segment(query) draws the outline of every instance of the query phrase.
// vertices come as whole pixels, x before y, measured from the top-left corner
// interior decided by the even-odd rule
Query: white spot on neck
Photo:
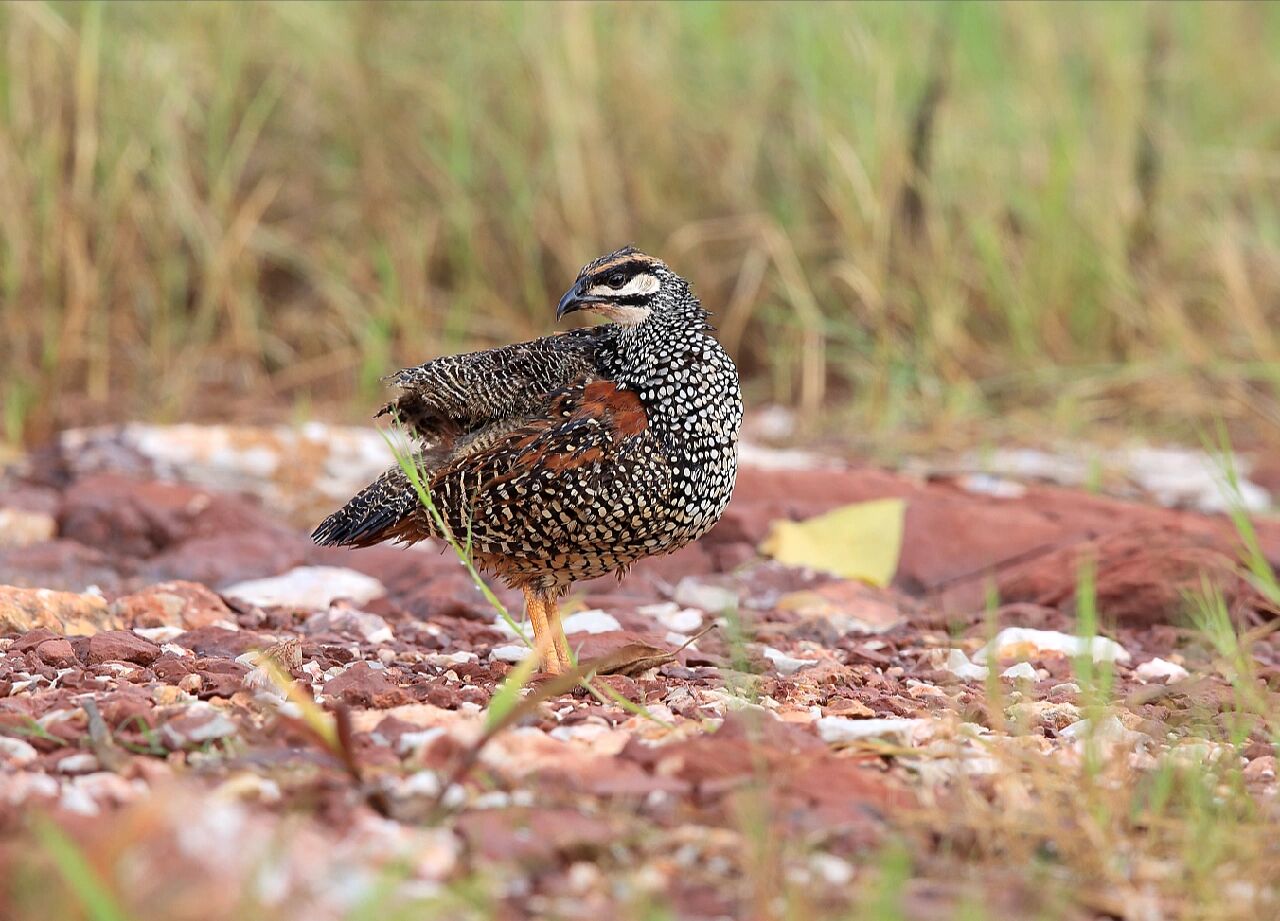
[[[635,327],[642,323],[649,317],[651,312],[648,307],[612,304],[601,304],[593,308],[596,312],[621,326],[628,327]]]

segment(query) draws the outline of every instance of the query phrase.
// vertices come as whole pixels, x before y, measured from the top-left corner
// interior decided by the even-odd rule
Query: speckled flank
[[[618,305],[648,308],[648,318],[636,326],[605,325],[492,350],[442,358],[392,376],[403,394],[382,411],[398,413],[422,440],[420,463],[426,468],[434,500],[455,534],[470,533],[477,562],[515,585],[555,591],[576,580],[622,571],[640,557],[676,550],[705,533],[722,515],[736,479],[738,433],[743,411],[736,368],[707,327],[706,314],[686,282],[658,260],[628,248],[603,257],[583,269],[584,290],[620,289],[616,299],[596,297],[582,308],[603,311]],[[319,543],[366,545],[389,539],[417,540],[437,534],[402,473],[392,468],[319,526],[314,536]],[[624,293],[628,280],[641,272],[656,275],[662,284],[649,294]]]

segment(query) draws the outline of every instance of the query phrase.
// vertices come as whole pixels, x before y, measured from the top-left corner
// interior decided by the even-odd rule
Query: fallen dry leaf
[[[680,653],[713,629],[715,625],[711,625],[698,632],[679,647],[674,649],[660,647],[641,641],[631,642],[597,659],[588,661],[583,665],[590,666],[596,675],[621,675],[629,677],[637,677],[652,668],[659,667],[675,660]]]
[[[847,578],[856,578],[879,587],[886,587],[896,573],[904,531],[905,501],[893,498],[846,505],[802,522],[774,521],[769,535],[761,545],[761,552],[785,564],[829,572]]]

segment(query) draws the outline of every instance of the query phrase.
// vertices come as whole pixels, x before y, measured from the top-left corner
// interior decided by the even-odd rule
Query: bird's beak
[[[600,302],[600,299],[586,294],[586,280],[579,280],[560,300],[557,308],[556,317],[558,321],[568,314],[591,306]]]

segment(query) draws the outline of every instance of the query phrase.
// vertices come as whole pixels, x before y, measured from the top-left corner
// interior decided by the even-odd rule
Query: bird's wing
[[[458,542],[469,543],[478,554],[569,571],[583,554],[621,553],[652,538],[663,517],[656,514],[671,488],[671,474],[662,445],[649,429],[647,413],[637,395],[610,382],[585,376],[553,394],[536,416],[488,426],[466,444],[450,447],[448,454],[419,455],[431,501]],[[401,468],[392,468],[322,523],[313,536],[319,543],[364,546],[388,540],[412,541],[443,536]]]
[[[387,380],[401,390],[400,395],[377,414],[395,416],[421,438],[432,441],[474,434],[492,425],[518,420],[544,409],[551,394],[597,371],[596,354],[607,333],[603,327],[592,327],[494,349],[442,357],[392,375]]]
[[[377,414],[395,416],[421,441],[413,456],[425,483],[432,485],[444,472],[459,469],[464,460],[489,455],[512,443],[513,433],[530,425],[551,424],[553,405],[566,406],[565,394],[582,391],[598,374],[596,356],[606,334],[603,327],[593,327],[490,350],[444,357],[393,374],[388,380],[401,389],[400,396]],[[312,536],[318,543],[365,546],[389,539],[420,540],[437,531],[420,504],[413,485],[402,469],[395,465],[322,522]]]
[[[631,542],[647,540],[660,520],[658,504],[671,490],[671,474],[660,442],[649,429],[646,411],[636,394],[605,380],[584,381],[557,393],[546,416],[525,421],[481,449],[457,455],[432,477],[433,500],[460,541],[469,537],[477,553],[556,564],[555,557],[569,555],[562,564],[571,569],[573,554],[619,551]]]

